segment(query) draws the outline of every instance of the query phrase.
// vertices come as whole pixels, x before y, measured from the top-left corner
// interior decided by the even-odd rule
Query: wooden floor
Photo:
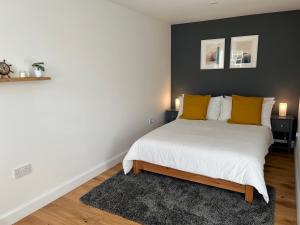
[[[84,225],[88,224],[107,225],[136,225],[137,223],[129,221],[120,217],[85,205],[79,202],[79,198],[91,189],[121,170],[121,163],[95,178],[48,205],[29,216],[18,222],[17,225]],[[265,170],[266,183],[276,188],[276,193],[275,220],[275,225],[296,225],[296,206],[295,187],[294,164],[294,158],[292,153],[289,153],[274,151],[267,156]]]

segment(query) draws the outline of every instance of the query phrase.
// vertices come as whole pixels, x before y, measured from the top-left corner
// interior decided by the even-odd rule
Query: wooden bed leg
[[[136,175],[140,173],[141,171],[141,169],[138,161],[136,160],[134,160],[133,163],[133,173]]]
[[[252,186],[248,185],[245,185],[245,199],[248,203],[252,203],[253,199],[253,191],[254,191]]]

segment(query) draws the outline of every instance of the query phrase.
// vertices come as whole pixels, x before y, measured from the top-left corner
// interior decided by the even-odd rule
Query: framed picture
[[[201,40],[201,64],[200,68],[203,70],[210,69],[224,69],[224,58],[225,42],[225,38],[221,39]]]
[[[249,36],[231,37],[231,44],[230,63],[230,68],[256,68],[257,62],[258,41],[259,36],[257,35],[253,35]]]

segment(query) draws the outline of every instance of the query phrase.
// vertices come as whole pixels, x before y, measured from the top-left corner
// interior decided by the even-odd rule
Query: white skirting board
[[[106,170],[110,168],[118,163],[122,161],[127,151],[119,154],[106,161],[101,163],[93,168],[65,182],[42,195],[34,199],[3,215],[0,215],[0,225],[10,225],[20,220],[28,215],[50,203],[69,192],[74,189],[78,187],[89,180],[97,176]]]

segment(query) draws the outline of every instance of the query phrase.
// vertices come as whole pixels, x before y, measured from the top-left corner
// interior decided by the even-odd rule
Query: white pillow
[[[179,108],[177,118],[179,118],[183,113],[183,108],[184,94],[182,94],[179,98],[179,103],[180,101]]]
[[[231,118],[232,104],[232,98],[229,96],[225,96],[227,97],[222,97],[221,100],[221,110],[220,115],[218,119],[218,120],[225,121],[226,121]]]
[[[267,127],[271,129],[271,115],[273,106],[275,102],[274,97],[266,97],[268,98],[264,98],[263,105],[262,104],[261,123],[262,125]],[[219,117],[219,121],[220,120],[226,121],[231,118],[232,102],[232,97],[228,96],[225,97],[221,99],[221,112]]]
[[[273,100],[266,100],[266,98],[265,98],[262,106],[261,121],[261,123],[262,125],[267,127],[271,129],[271,116],[273,107],[275,103],[275,101]]]
[[[206,118],[210,120],[218,120],[218,119],[220,115],[221,110],[221,106],[222,96],[218,96],[220,97],[212,97],[210,100],[207,111],[207,116]]]
[[[266,97],[265,96],[264,101],[275,101],[275,97]]]
[[[210,100],[207,111],[207,119],[213,120],[217,120],[219,117],[221,110],[221,106],[222,96],[218,96],[220,97],[212,97]],[[178,118],[183,114],[183,110],[184,94],[182,94],[179,98],[179,103],[180,101],[178,113],[177,119]]]

